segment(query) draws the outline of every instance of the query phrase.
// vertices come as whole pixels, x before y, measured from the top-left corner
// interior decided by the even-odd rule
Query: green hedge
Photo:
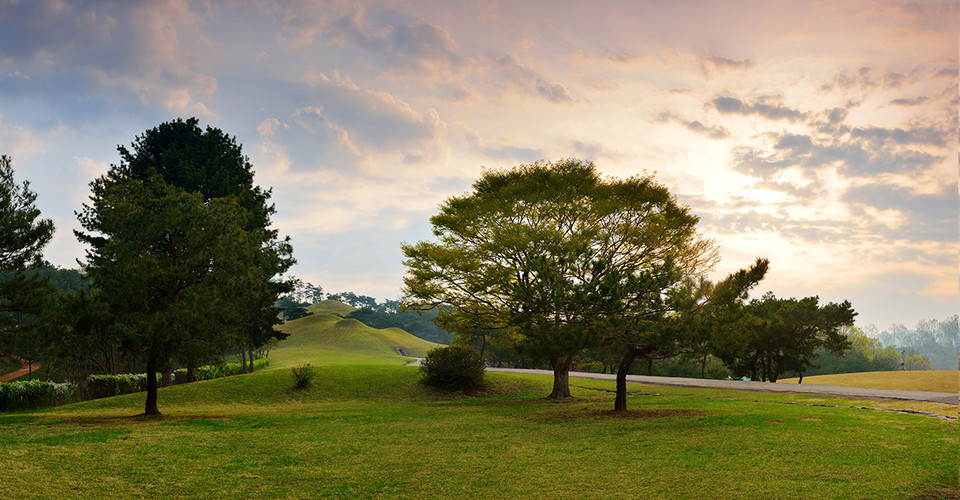
[[[77,388],[74,384],[66,383],[57,383],[33,380],[0,383],[0,412],[20,409],[63,404],[77,400]]]
[[[58,383],[35,380],[0,383],[0,412],[45,406],[53,406],[81,400],[88,400],[146,391],[146,374],[120,374],[118,375],[91,375],[78,386],[70,383]],[[240,363],[227,363],[216,365],[206,365],[197,368],[197,380],[207,380],[240,374],[242,370]],[[186,369],[175,370],[175,384],[186,382]],[[254,370],[265,368],[269,364],[266,358],[254,360]],[[158,385],[163,374],[157,373]]]

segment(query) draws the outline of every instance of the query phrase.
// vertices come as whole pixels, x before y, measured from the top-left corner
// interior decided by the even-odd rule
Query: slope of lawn
[[[343,317],[357,310],[355,307],[333,300],[324,300],[306,307],[307,311],[316,314],[328,314]]]
[[[135,417],[144,402],[140,393],[39,411],[0,415],[0,498],[70,497],[83,498],[318,498],[323,497],[502,498],[957,498],[957,423],[919,416],[867,410],[794,405],[796,396],[768,394],[753,402],[736,398],[729,391],[691,390],[664,394],[663,388],[629,384],[631,411],[624,416],[609,414],[613,395],[573,382],[574,398],[560,402],[541,399],[550,389],[550,376],[492,373],[487,392],[471,396],[438,393],[417,384],[417,369],[404,366],[315,366],[313,387],[294,391],[289,370],[274,370],[160,389],[160,418]]]
[[[887,371],[824,375],[804,377],[802,383],[883,389],[922,391],[951,393],[960,391],[960,371],[936,370],[926,371]],[[782,383],[797,383],[797,378],[778,380]]]
[[[305,363],[322,364],[406,364],[410,359],[399,354],[398,348],[402,348],[407,356],[423,356],[431,349],[439,345],[418,338],[398,328],[379,329],[371,328],[354,319],[344,319],[330,314],[316,314],[287,322],[277,328],[291,335],[270,352],[269,358],[271,367],[286,367]]]

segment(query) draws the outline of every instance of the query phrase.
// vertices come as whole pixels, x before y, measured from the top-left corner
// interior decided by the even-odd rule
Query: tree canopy
[[[822,351],[839,353],[851,347],[851,341],[844,333],[844,328],[852,326],[856,313],[848,301],[820,305],[818,297],[781,299],[768,292],[761,298],[752,300],[742,308],[743,320],[729,327],[741,330],[739,334],[725,337],[725,341],[717,343],[716,353],[733,371],[736,376],[749,376],[751,380],[776,381],[782,373],[796,373],[801,376],[813,364],[817,354]]]
[[[555,163],[540,162],[501,171],[487,169],[469,194],[448,198],[431,221],[438,241],[404,245],[406,272],[403,305],[420,310],[438,309],[437,322],[460,336],[476,331],[494,332],[517,350],[533,358],[549,362],[555,373],[551,398],[569,397],[568,371],[577,354],[597,344],[608,330],[610,318],[654,301],[685,276],[699,275],[712,266],[716,258],[715,246],[696,232],[698,218],[672,196],[667,188],[649,176],[637,176],[626,179],[603,179],[593,163],[564,159]]]
[[[0,158],[0,279],[0,333],[10,333],[11,327],[19,323],[18,317],[23,314],[40,312],[49,297],[47,279],[36,273],[26,273],[27,268],[35,268],[42,265],[42,249],[53,236],[54,226],[51,220],[40,218],[40,210],[34,206],[36,194],[30,190],[29,183],[25,181],[19,185],[15,182],[11,158],[3,154]],[[1,335],[0,344],[13,342],[6,335]]]
[[[241,349],[253,350],[261,347],[271,340],[284,338],[285,334],[273,329],[279,323],[278,312],[273,306],[281,294],[291,291],[293,283],[278,278],[294,264],[289,238],[280,238],[276,229],[271,227],[271,218],[275,211],[274,205],[269,202],[271,192],[255,185],[253,167],[235,138],[216,128],[201,129],[196,118],[162,123],[138,136],[129,148],[118,146],[121,162],[112,168],[125,176],[143,181],[147,180],[155,173],[161,176],[167,184],[178,187],[189,193],[197,193],[206,201],[222,198],[234,198],[241,208],[247,212],[243,229],[259,238],[259,248],[252,251],[253,265],[261,279],[242,296],[243,302],[235,305],[244,311],[245,317],[235,327],[243,332],[238,338]]]
[[[98,296],[109,306],[102,318],[110,318],[125,350],[144,355],[148,374],[147,414],[158,413],[153,370],[168,369],[174,360],[188,367],[188,379],[192,367],[233,345],[252,352],[273,339],[286,337],[273,326],[280,322],[275,304],[279,295],[291,290],[291,284],[277,278],[294,263],[289,238],[278,238],[278,232],[269,225],[275,207],[268,203],[270,192],[253,185],[253,169],[235,139],[212,127],[202,130],[194,118],[167,122],[138,136],[129,149],[119,146],[121,162],[92,183],[91,202],[77,215],[85,232],[77,232],[78,239],[90,245],[86,261]]]
[[[93,182],[91,201],[79,215],[81,225],[88,233],[76,233],[81,240],[93,245],[86,253],[87,266],[101,302],[106,304],[112,331],[125,351],[142,355],[146,360],[148,389],[145,414],[156,414],[156,373],[174,358],[186,361],[208,357],[220,352],[237,340],[222,325],[239,323],[240,309],[236,303],[257,280],[251,256],[259,246],[258,237],[242,229],[248,215],[232,198],[219,198],[206,203],[199,194],[186,192],[168,184],[158,174],[143,182],[114,171]]]

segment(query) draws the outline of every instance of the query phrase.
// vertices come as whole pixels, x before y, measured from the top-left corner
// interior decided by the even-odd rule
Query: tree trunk
[[[162,377],[160,387],[168,387],[173,385],[173,371],[168,368],[162,372]]]
[[[569,386],[569,369],[572,362],[572,355],[566,357],[556,358],[551,360],[551,364],[554,374],[554,380],[553,389],[548,398],[551,399],[562,399],[571,397]]]
[[[197,382],[196,365],[194,362],[190,362],[187,367],[186,376],[186,382],[190,383],[191,382]]]
[[[616,384],[615,411],[626,411],[627,407],[626,396],[626,377],[629,372],[632,363],[637,356],[637,353],[629,348],[621,362],[617,373]]]
[[[254,367],[255,353],[253,349],[249,349],[248,356],[249,364],[247,373],[253,373],[254,371]]]
[[[246,373],[246,350],[242,347],[240,348],[241,362],[241,373]]]
[[[648,362],[647,373],[648,377],[653,375],[652,371],[653,367],[653,358],[648,358]]]
[[[157,369],[158,363],[156,354],[152,351],[148,351],[146,371],[147,398],[146,399],[144,415],[160,415],[157,405],[157,394],[158,390],[157,383]]]
[[[798,384],[802,384],[803,374],[803,372],[800,372],[799,375]]]
[[[704,354],[704,355],[701,362],[701,378],[703,379],[707,378],[705,376],[705,367],[707,360],[708,354]]]

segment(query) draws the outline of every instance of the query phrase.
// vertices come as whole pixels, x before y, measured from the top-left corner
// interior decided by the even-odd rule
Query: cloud
[[[858,127],[851,130],[850,136],[855,139],[862,138],[869,142],[873,148],[881,148],[887,143],[902,145],[925,145],[942,146],[946,143],[943,131],[930,127],[921,127],[905,130],[901,128],[891,129],[876,127]]]
[[[368,151],[413,153],[428,147],[445,133],[446,127],[435,110],[429,110],[422,113],[415,110],[406,102],[388,93],[361,89],[347,78],[335,73],[332,78],[322,73],[310,73],[303,78],[310,88],[311,105],[300,109],[297,116],[313,115],[309,118],[333,124],[349,134],[349,139],[359,150]]]
[[[905,98],[895,99],[889,102],[890,105],[901,106],[918,106],[925,103],[930,99],[926,96],[920,96],[913,98]]]
[[[957,212],[958,202],[956,184],[936,194],[916,194],[902,187],[883,184],[867,184],[850,188],[843,196],[843,200],[857,213],[865,216],[867,207],[882,210],[894,210],[903,214],[908,219],[906,223],[888,232],[889,236],[903,239],[954,242],[958,239]]]
[[[721,126],[715,125],[706,125],[698,120],[688,120],[669,112],[664,112],[659,115],[656,121],[661,122],[671,122],[680,124],[689,131],[714,139],[720,140],[729,138],[731,135],[729,130]]]
[[[45,95],[57,95],[56,88],[65,100],[73,95],[105,89],[113,94],[104,98],[116,102],[124,91],[143,104],[155,104],[177,113],[211,117],[215,116],[196,98],[216,92],[216,79],[200,70],[204,51],[214,46],[203,34],[204,13],[193,11],[185,0],[164,0],[135,3],[119,1],[93,2],[64,2],[51,0],[6,3],[0,10],[0,60],[18,65],[21,83],[8,80],[0,83],[5,90],[30,95],[41,92]]]
[[[105,174],[108,170],[108,165],[104,162],[98,162],[90,158],[73,156],[73,159],[77,165],[83,172],[86,177],[95,178]]]
[[[572,103],[576,101],[562,84],[550,81],[543,75],[521,64],[514,55],[505,55],[496,59],[496,64],[494,71],[502,78],[501,83],[506,82],[512,86],[528,93],[534,93],[554,103]]]
[[[789,108],[780,104],[781,98],[777,97],[762,97],[753,102],[746,102],[737,98],[720,96],[713,99],[711,103],[714,109],[722,114],[755,115],[774,120],[779,120],[798,121],[803,119],[808,115],[797,110]]]
[[[723,72],[737,71],[741,72],[751,70],[756,66],[756,62],[752,59],[734,59],[716,55],[701,55],[698,57],[700,69],[703,75],[708,78],[714,72],[725,73]]]
[[[510,145],[496,144],[492,145],[487,143],[474,131],[465,131],[464,138],[470,151],[497,160],[501,160],[514,161],[524,163],[531,163],[544,158],[544,153],[539,149],[520,147]]]

